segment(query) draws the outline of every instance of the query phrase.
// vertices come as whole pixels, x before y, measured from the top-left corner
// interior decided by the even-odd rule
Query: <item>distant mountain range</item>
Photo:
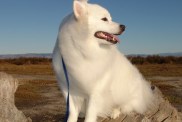
[[[151,54],[130,54],[127,56],[140,56],[144,57],[152,55],[156,55],[163,56],[168,56],[181,57],[182,56],[182,52],[178,52],[174,53],[165,53]]]
[[[30,53],[26,54],[10,54],[4,55],[0,55],[0,59],[5,59],[12,58],[10,59],[15,58],[21,58],[19,57],[31,58],[35,57],[36,58],[51,58],[52,56],[52,54],[50,53]]]
[[[172,56],[181,57],[182,56],[182,52],[178,52],[174,53],[161,53],[158,55],[163,56]]]
[[[50,53],[29,53],[27,54],[14,54],[0,55],[0,59],[16,58],[24,57],[27,58],[34,58],[32,57],[41,58],[52,58],[52,54]],[[145,57],[151,55],[167,56],[169,56],[181,57],[182,56],[182,52],[178,52],[176,53],[166,53],[152,54],[130,54],[127,56],[140,56]]]

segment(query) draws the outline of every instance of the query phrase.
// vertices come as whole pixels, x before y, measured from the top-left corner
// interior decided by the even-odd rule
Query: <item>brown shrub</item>
[[[165,57],[156,55],[152,55],[150,56],[145,57],[139,56],[129,56],[128,59],[134,64],[182,64],[182,57],[167,56]]]
[[[18,65],[23,65],[38,64],[48,64],[52,61],[51,60],[50,58],[29,58],[19,57],[21,58],[7,59],[2,59],[1,58],[0,63],[6,63]]]

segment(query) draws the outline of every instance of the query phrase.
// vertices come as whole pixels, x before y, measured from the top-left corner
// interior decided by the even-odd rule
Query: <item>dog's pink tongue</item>
[[[120,43],[120,38],[119,40],[118,36],[114,35],[113,36],[117,41],[118,42]]]

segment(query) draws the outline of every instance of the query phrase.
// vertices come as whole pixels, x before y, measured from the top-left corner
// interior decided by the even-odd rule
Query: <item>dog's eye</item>
[[[109,20],[105,17],[100,20],[107,21]]]

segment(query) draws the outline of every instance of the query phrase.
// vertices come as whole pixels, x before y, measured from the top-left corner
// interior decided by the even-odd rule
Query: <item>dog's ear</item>
[[[73,5],[73,11],[76,18],[78,20],[83,17],[84,17],[84,16],[86,12],[86,6],[87,0],[82,0],[80,1],[74,0]]]

